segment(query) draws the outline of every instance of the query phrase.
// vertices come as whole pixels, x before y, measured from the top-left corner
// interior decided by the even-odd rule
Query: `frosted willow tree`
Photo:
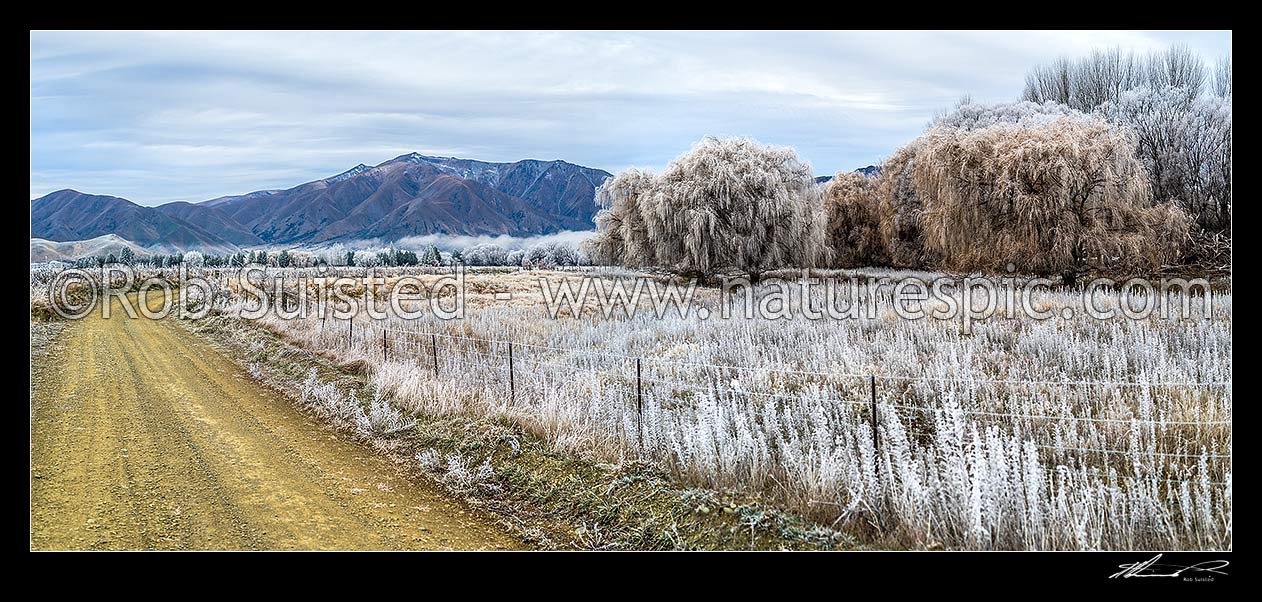
[[[1217,86],[1217,81],[1211,81],[1211,74],[1198,55],[1186,46],[1177,45],[1167,49],[1140,55],[1133,52],[1123,53],[1120,48],[1097,50],[1079,59],[1059,58],[1050,63],[1035,67],[1027,75],[1023,98],[1037,103],[1052,102],[1068,106],[1081,112],[1089,112],[1107,102],[1115,100],[1126,91],[1142,87],[1158,88],[1169,87],[1181,89],[1191,98],[1197,97],[1209,82]],[[1216,80],[1222,76],[1216,73],[1212,77]]]
[[[688,276],[705,276],[728,270],[746,273],[755,281],[767,270],[786,267],[813,267],[828,254],[823,242],[824,218],[810,166],[799,159],[793,149],[763,145],[747,138],[706,138],[668,165],[662,173],[655,176],[635,170],[624,171],[601,187],[597,199],[604,207],[596,218],[599,234],[586,246],[589,253],[600,261],[633,266],[659,266]]]
[[[879,223],[880,234],[887,257],[892,264],[899,267],[921,267],[931,262],[925,247],[920,216],[923,211],[923,203],[916,191],[913,177],[917,154],[922,146],[922,139],[918,139],[899,149],[883,163],[877,186]]]
[[[1065,58],[1034,68],[1027,76],[1024,98],[1031,101],[1060,103],[1080,111],[1097,113],[1111,122],[1131,128],[1138,137],[1138,152],[1152,178],[1152,191],[1156,202],[1176,202],[1195,219],[1198,229],[1229,234],[1231,194],[1231,59],[1225,56],[1210,69],[1195,52],[1182,45],[1147,54],[1123,53],[1120,49],[1098,50],[1077,60]]]
[[[624,265],[634,267],[644,267],[657,265],[653,245],[648,236],[644,212],[648,196],[652,194],[654,179],[651,173],[632,168],[623,171],[606,180],[596,191],[596,203],[601,208],[595,217],[598,234],[584,242],[584,253],[597,262],[609,265]]]
[[[877,181],[878,211],[880,219],[880,232],[888,262],[900,267],[920,267],[937,264],[942,259],[936,250],[925,245],[922,217],[924,204],[913,177],[926,140],[919,138],[899,149],[883,163],[880,177]],[[930,128],[950,128],[962,131],[970,131],[1002,124],[1029,126],[1045,125],[1060,119],[1089,120],[1088,115],[1052,101],[1042,102],[1027,101],[992,104],[979,104],[965,98],[950,111],[937,115],[931,124]]]
[[[1146,171],[1136,156],[1135,143],[1129,132],[1099,119],[1062,118],[1042,125],[999,124],[974,130],[935,126],[923,137],[912,177],[917,193],[925,201],[921,219],[927,248],[941,255],[943,266],[960,269],[1001,269],[1009,261],[1022,271],[1048,275],[1061,273],[1070,283],[1083,268],[1138,270],[1149,269],[1176,258],[1187,232],[1187,217],[1176,205],[1152,203]]]
[[[886,264],[885,249],[880,230],[880,199],[878,195],[878,182],[882,176],[870,177],[854,172],[837,173],[825,187],[823,193],[823,202],[827,217],[825,238],[831,250],[831,265],[835,267],[860,267]]]
[[[1230,228],[1232,149],[1232,105],[1230,96],[1190,96],[1185,89],[1167,86],[1158,88],[1145,87],[1124,92],[1118,98],[1099,107],[1096,112],[1111,121],[1125,126],[1134,132],[1138,141],[1138,154],[1151,176],[1155,200],[1176,202],[1195,219],[1199,227],[1211,231],[1222,231]]]

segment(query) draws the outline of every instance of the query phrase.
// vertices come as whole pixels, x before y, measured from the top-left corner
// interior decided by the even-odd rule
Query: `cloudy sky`
[[[921,132],[934,113],[967,93],[982,102],[1017,99],[1027,68],[1062,54],[1079,55],[1104,45],[1147,50],[1182,42],[1210,61],[1230,53],[1230,32],[653,32],[370,32],[32,32],[30,39],[31,198],[62,188],[120,196],[148,205],[291,186],[338,173],[359,163],[374,164],[411,151],[492,161],[559,159],[613,171],[631,166],[659,169],[705,135],[747,135],[768,143],[793,146],[822,175],[872,164]]]

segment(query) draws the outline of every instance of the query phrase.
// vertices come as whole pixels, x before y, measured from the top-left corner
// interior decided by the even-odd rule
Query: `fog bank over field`
[[[583,241],[595,235],[595,231],[563,231],[552,234],[522,237],[504,235],[494,236],[481,235],[477,236],[461,235],[434,234],[406,237],[393,242],[388,242],[376,239],[342,242],[332,245],[313,247],[312,250],[321,250],[336,247],[351,249],[375,249],[390,247],[416,251],[423,250],[431,246],[435,246],[444,251],[458,251],[482,244],[495,244],[507,250],[522,250],[545,243],[560,243],[577,248]]]

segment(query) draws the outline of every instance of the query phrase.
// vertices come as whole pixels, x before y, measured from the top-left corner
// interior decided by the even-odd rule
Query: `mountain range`
[[[284,190],[266,190],[194,203],[179,201],[153,207],[140,206],[123,198],[60,190],[31,201],[31,237],[55,241],[78,241],[113,234],[153,251],[166,252],[194,249],[221,253],[252,246],[316,244],[365,239],[392,241],[409,236],[429,234],[530,236],[568,230],[585,230],[593,228],[595,190],[611,173],[561,161],[524,160],[511,163],[495,163],[409,153],[372,167],[361,164],[340,174]]]
[[[409,153],[371,167],[361,164],[342,173],[284,190],[266,190],[198,202],[177,201],[154,207],[142,206],[122,198],[62,189],[31,201],[31,238],[41,239],[40,256],[52,248],[42,243],[85,241],[112,234],[153,252],[168,253],[195,249],[218,253],[269,245],[317,245],[342,241],[375,239],[385,242],[426,234],[533,236],[567,230],[591,230],[594,226],[595,190],[611,173],[562,161],[523,160],[506,164]],[[855,171],[870,176],[879,172],[879,167],[869,166]],[[817,183],[828,182],[832,176],[820,176]]]
[[[860,168],[854,170],[854,173],[858,173],[870,178],[879,175],[881,171],[880,167],[875,165],[871,165]],[[815,179],[815,184],[825,184],[830,181],[835,177],[834,175],[816,176]]]
[[[86,194],[71,190],[60,190],[31,201],[31,236],[56,242],[83,241],[112,234],[154,251],[163,252],[192,249],[220,252],[235,250],[236,246],[220,236],[177,216],[169,215],[163,207],[144,207],[118,197]]]

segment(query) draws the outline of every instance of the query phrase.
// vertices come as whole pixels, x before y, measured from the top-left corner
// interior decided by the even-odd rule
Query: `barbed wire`
[[[1163,452],[1154,450],[1097,448],[1045,444],[1029,440],[1030,444],[1038,449],[1055,452],[1075,452],[1089,454],[1133,455],[1198,460],[1203,458],[1208,460],[1231,459],[1232,454],[1189,453]],[[679,399],[662,395],[660,390],[638,391],[624,383],[603,383],[598,386],[601,391],[611,391],[625,394],[629,399],[639,395],[646,399],[656,401],[659,405],[664,401],[679,401]],[[700,389],[709,392],[721,391],[767,397],[790,398],[780,394],[774,394],[726,389],[712,389],[676,382],[684,388]],[[909,428],[901,423],[897,429],[909,440],[935,437],[937,433]],[[935,409],[926,407],[883,404],[878,402],[878,408],[897,408],[927,411]],[[862,402],[843,400],[832,400],[854,405],[867,406],[868,402]],[[1077,419],[1079,417],[1053,416],[1045,416],[1049,418]],[[1091,421],[1117,421],[1110,419],[1084,419]],[[1009,417],[1025,417],[1018,414],[1003,414]],[[1184,422],[1183,424],[1198,425],[1203,423]],[[1164,479],[1171,482],[1183,482],[1178,480]],[[1211,484],[1221,485],[1224,483],[1212,482]],[[523,382],[523,386],[531,386]]]
[[[1002,418],[1083,422],[1109,424],[1125,424],[1175,426],[1223,426],[1232,424],[1231,420],[1197,421],[1150,419],[1121,419],[1063,415],[1025,414],[976,410],[960,407],[959,412],[970,415]],[[755,397],[801,401],[804,394],[771,393],[729,388],[712,385],[701,385],[651,376],[641,378],[642,382],[678,389],[708,393],[751,396]],[[547,367],[601,375],[616,379],[631,379],[629,374],[596,369],[590,366],[558,363],[535,358],[528,354],[515,357],[513,360],[538,367]],[[483,342],[491,344],[509,344],[505,341],[475,337],[383,328],[387,331],[418,336],[430,336],[452,340],[461,340]],[[926,412],[944,411],[944,408],[905,405],[878,401],[879,407]],[[507,360],[509,356],[504,353],[483,352],[467,347],[457,348],[459,354],[470,354],[486,358]],[[429,354],[420,347],[419,337],[416,351],[395,352],[418,359]],[[869,402],[841,399],[828,400],[859,406],[868,406]],[[561,349],[542,345],[511,343],[517,346],[550,350]],[[1002,381],[1046,384],[1055,381]],[[933,378],[907,377],[912,380],[942,380]],[[879,377],[887,380],[891,377]]]
[[[934,382],[959,382],[973,384],[1104,386],[1164,386],[1209,387],[1227,385],[1231,382],[1158,383],[1131,381],[1069,381],[1001,379],[965,379],[956,377],[906,376],[827,372],[768,367],[752,368],[745,366],[682,361],[585,350],[472,336],[393,328],[369,321],[370,331],[403,335],[413,340],[412,352],[403,342],[403,351],[395,350],[396,354],[418,359],[436,351],[425,352],[423,338],[483,343],[490,347],[505,346],[553,352],[578,353],[592,357],[656,362],[670,362],[670,366],[697,366],[725,370],[755,371],[834,377],[870,378],[885,381]],[[965,415],[1022,420],[1038,420],[1149,426],[1231,426],[1231,420],[1201,421],[1103,418],[1083,416],[997,412],[960,407],[956,410]],[[654,370],[649,377],[640,376],[640,382],[650,385],[647,397],[658,402],[679,400],[660,395],[661,388],[700,392],[706,394],[780,399],[800,402],[806,400],[806,392],[796,394],[764,392],[679,381],[661,377],[660,371]],[[1136,450],[1072,447],[1032,443],[1036,448],[1059,453],[1072,452],[1091,454],[1146,455],[1165,458],[1206,459],[1231,459],[1231,454],[1193,454]],[[603,370],[591,366],[545,360],[528,353],[512,357],[513,361],[534,368],[551,368],[605,376],[618,381],[629,381],[632,377],[628,373]],[[510,360],[509,354],[478,350],[468,346],[443,346],[444,351],[504,361]],[[878,408],[924,412],[940,412],[948,409],[876,401]],[[604,389],[644,397],[644,388],[633,389],[616,382],[599,385]],[[824,401],[869,407],[870,402],[837,398]],[[512,371],[537,382],[542,380],[540,374],[531,374],[513,366]],[[916,437],[930,436],[900,427],[906,433]],[[508,372],[508,366],[500,366],[494,372]],[[451,364],[449,352],[443,360]]]
[[[518,347],[568,353],[576,353],[611,359],[634,360],[657,364],[666,363],[672,366],[685,366],[754,372],[758,371],[837,378],[873,378],[884,381],[941,382],[990,384],[1102,387],[1157,387],[1212,388],[1230,386],[1232,381],[1112,381],[1090,380],[1034,380],[1002,378],[942,377],[919,375],[899,375],[853,372],[810,370],[770,366],[754,366],[678,360],[670,358],[631,355],[608,351],[589,350],[573,347],[559,347],[547,345],[464,335],[456,335],[427,331],[415,331],[393,328],[372,322],[374,329],[418,337],[432,336],[440,338],[480,342],[492,345],[512,345]]]
[[[965,409],[961,407],[957,410],[965,414],[995,417],[1064,420],[1104,423],[1168,425],[1185,426],[1198,426],[1231,425],[1233,421],[1188,421],[1124,419],[1117,419],[1086,417],[1062,415],[1046,415],[1002,413]],[[947,411],[946,408],[883,403],[878,401],[878,405],[882,407],[930,412]]]
[[[1057,451],[1071,451],[1091,453],[1131,455],[1180,458],[1191,459],[1231,459],[1231,454],[1193,454],[1160,452],[1149,450],[1120,450],[1105,448],[1087,448],[1056,446],[1051,446],[1035,443],[1034,445],[1039,448]]]

